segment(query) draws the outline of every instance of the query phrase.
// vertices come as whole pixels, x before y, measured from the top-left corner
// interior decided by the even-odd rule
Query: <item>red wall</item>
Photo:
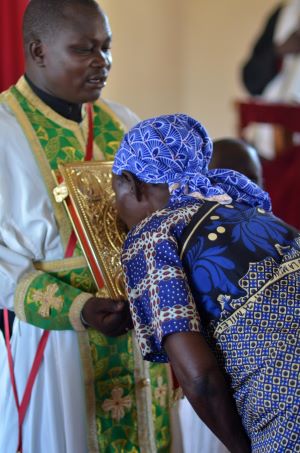
[[[24,68],[22,33],[22,19],[25,8],[29,0],[0,0],[0,91],[7,89],[11,84],[15,83],[23,72]]]

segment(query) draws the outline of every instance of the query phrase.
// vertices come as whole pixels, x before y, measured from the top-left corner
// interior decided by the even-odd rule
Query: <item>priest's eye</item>
[[[93,47],[76,47],[72,49],[77,53],[82,54],[87,54],[92,52],[93,51]]]

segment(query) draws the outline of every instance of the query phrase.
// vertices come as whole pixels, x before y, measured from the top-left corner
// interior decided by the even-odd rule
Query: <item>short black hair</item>
[[[55,37],[55,32],[62,27],[63,23],[67,18],[64,13],[66,7],[71,7],[75,5],[80,5],[89,7],[95,10],[101,11],[100,7],[96,0],[30,0],[30,1],[25,11],[23,21],[23,39],[25,50],[30,41],[42,38]]]

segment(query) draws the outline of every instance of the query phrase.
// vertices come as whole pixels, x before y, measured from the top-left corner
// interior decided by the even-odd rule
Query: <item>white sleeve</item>
[[[0,105],[0,234],[0,307],[13,309],[14,301],[14,293],[18,282],[23,275],[33,270],[33,262],[45,259],[58,259],[62,253],[62,249],[52,207],[43,181],[27,140],[20,126],[5,105]]]
[[[127,107],[121,104],[112,101],[106,100],[105,100],[101,98],[103,102],[105,102],[114,112],[120,119],[126,128],[129,130],[139,122],[142,120],[132,111]]]
[[[10,250],[6,247],[0,243],[0,308],[7,308],[13,311],[14,305],[14,295],[16,288],[16,284],[24,274],[31,271],[33,267],[32,261],[25,257]]]

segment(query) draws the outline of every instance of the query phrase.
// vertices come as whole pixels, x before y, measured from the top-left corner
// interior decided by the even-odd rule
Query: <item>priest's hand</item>
[[[90,327],[95,329],[108,336],[119,336],[124,334],[133,328],[133,325],[129,309],[128,301],[115,301],[111,299],[92,297],[85,303],[81,313],[81,320],[85,327]]]

